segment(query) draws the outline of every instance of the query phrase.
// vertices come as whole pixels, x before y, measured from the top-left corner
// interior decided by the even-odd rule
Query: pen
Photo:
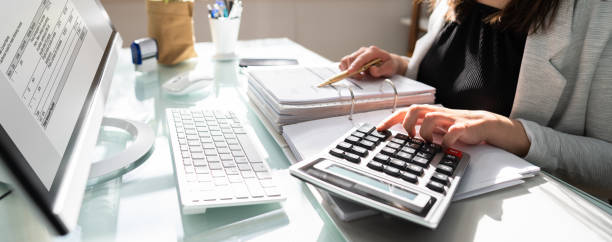
[[[335,76],[320,84],[316,87],[321,87],[332,84],[336,82],[340,81],[346,78],[354,75],[364,71],[371,67],[372,66],[382,62],[382,60],[377,58],[369,62],[356,71],[351,73],[348,73],[348,71],[344,71]]]

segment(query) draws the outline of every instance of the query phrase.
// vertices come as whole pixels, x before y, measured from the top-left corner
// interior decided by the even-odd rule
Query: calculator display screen
[[[402,189],[397,188],[392,185],[364,175],[358,173],[335,165],[332,165],[326,168],[327,171],[341,175],[359,182],[365,184],[369,185],[378,189],[389,192],[402,197],[409,200],[413,200],[417,195],[417,194],[406,191]]]

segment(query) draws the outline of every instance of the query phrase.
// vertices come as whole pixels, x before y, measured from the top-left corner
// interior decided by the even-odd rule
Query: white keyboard
[[[282,201],[286,199],[275,182],[263,157],[255,146],[254,139],[249,135],[253,133],[251,128],[243,125],[233,112],[229,111],[186,109],[167,109],[166,112],[177,181],[183,213],[188,214],[201,213],[205,212],[206,208],[258,204]]]

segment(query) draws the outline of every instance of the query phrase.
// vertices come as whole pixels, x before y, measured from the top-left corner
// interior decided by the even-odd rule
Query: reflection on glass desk
[[[171,67],[161,66],[155,71],[144,73],[136,72],[130,61],[129,49],[124,49],[117,67],[108,100],[105,116],[142,121],[153,127],[157,135],[154,150],[148,159],[132,171],[121,177],[88,189],[79,220],[80,236],[83,240],[155,241],[209,241],[238,240],[282,241],[290,237],[311,241],[341,241],[346,239],[308,188],[302,183],[290,176],[286,169],[290,164],[278,145],[250,110],[245,93],[247,80],[240,72],[237,61],[215,62],[211,60],[213,51],[211,43],[200,43],[195,46],[200,57]],[[209,209],[204,214],[186,215],[181,213],[165,121],[165,109],[184,107],[217,108],[233,110],[241,120],[249,122],[268,153],[268,162],[282,190],[287,196],[287,201],[280,203]],[[240,42],[238,52],[242,56],[289,58],[302,55],[301,63],[319,63],[326,60],[317,55],[302,48],[296,48],[296,44],[285,39]],[[204,89],[182,96],[169,95],[160,88],[164,82],[179,74],[188,71],[194,71],[215,76],[214,84]],[[115,131],[115,133],[102,133],[98,149],[98,157],[108,157],[129,145],[129,137]]]

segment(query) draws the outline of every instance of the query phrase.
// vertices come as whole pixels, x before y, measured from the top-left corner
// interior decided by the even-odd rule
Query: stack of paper
[[[456,148],[470,154],[470,163],[462,179],[453,199],[455,201],[523,183],[523,179],[533,176],[539,172],[540,168],[510,153],[489,145],[484,144],[473,146],[456,145]],[[283,130],[283,136],[298,161],[315,156],[325,149],[333,142],[353,127],[357,127],[364,123],[376,124],[392,112],[389,109],[370,112],[355,114],[352,120],[348,120],[347,116],[336,117],[305,122],[285,126]],[[337,214],[342,218],[349,220],[375,213],[365,206],[352,205],[348,206],[346,201],[342,201],[330,196],[330,202]],[[398,124],[391,129],[398,131],[404,131]],[[435,141],[439,141],[440,137],[434,137]]]
[[[251,67],[247,69],[249,80],[248,96],[267,120],[278,132],[282,132],[282,126],[305,121],[348,114],[354,99],[354,113],[393,107],[396,99],[395,90],[397,90],[397,106],[405,106],[416,103],[433,103],[435,98],[435,89],[425,84],[397,75],[389,79],[393,82],[396,89],[382,79],[366,80],[347,79],[325,87],[315,87],[320,83],[340,72],[336,64],[317,67],[298,66],[268,67]],[[352,96],[349,88],[354,92]]]

